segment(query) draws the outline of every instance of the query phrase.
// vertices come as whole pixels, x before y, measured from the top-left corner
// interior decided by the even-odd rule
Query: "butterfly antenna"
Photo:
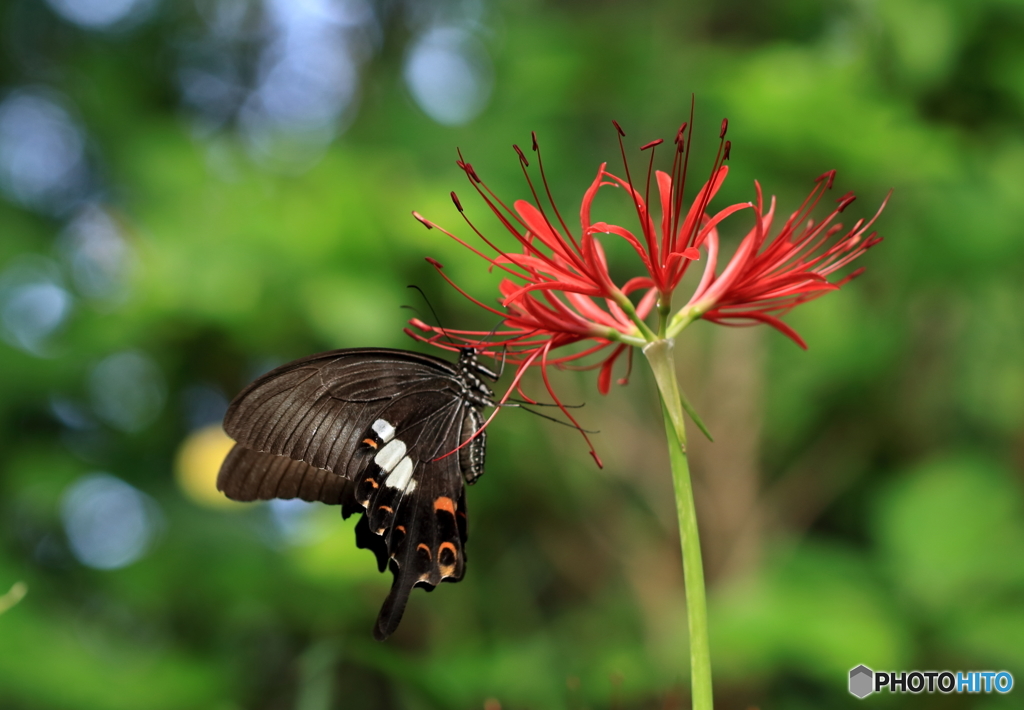
[[[414,289],[419,292],[424,301],[427,305],[444,337],[454,346],[461,347],[450,337],[442,324],[436,311],[423,290],[417,285],[411,284],[406,287],[409,288]]]
[[[549,407],[557,407],[560,405],[553,403],[549,403],[529,401],[516,398],[511,398],[507,401],[511,403],[505,406],[519,406],[523,405]],[[586,403],[582,403],[578,405],[573,405],[563,404],[564,408],[576,409],[584,407]]]
[[[507,349],[507,345],[503,345],[502,351],[502,355],[500,363],[497,374],[499,379],[503,373],[506,363]]]
[[[588,430],[571,423],[567,422],[561,420],[533,410],[521,404],[515,404],[516,407],[547,420],[583,432],[590,434],[597,434],[601,432],[595,430]]]
[[[484,336],[474,344],[474,348],[479,351],[481,344],[488,341],[497,331],[504,321],[505,320],[501,320]],[[507,349],[507,345],[503,345],[502,350],[502,354],[497,375],[499,379],[504,371]],[[498,358],[496,356],[494,361],[498,362]]]

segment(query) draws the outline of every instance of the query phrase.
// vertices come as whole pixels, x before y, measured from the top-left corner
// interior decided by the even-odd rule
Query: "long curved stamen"
[[[563,219],[552,196],[549,184],[546,178],[541,153],[535,132],[531,132],[532,144],[532,148],[537,156],[538,166],[548,199],[566,235],[571,241],[575,249],[579,252],[579,246],[572,233]]]
[[[646,181],[644,201],[650,211],[650,186],[653,169],[655,151],[656,147],[664,142],[663,139],[656,139],[646,144],[640,148],[640,151],[651,150],[650,154]],[[667,253],[663,243],[662,253]]]
[[[695,106],[695,96],[691,94],[691,107],[688,121],[682,125],[676,137],[677,149],[676,159],[680,167],[678,178],[675,173],[676,160],[673,165],[673,178],[676,182],[677,187],[673,203],[674,207],[674,219],[672,223],[670,250],[676,252],[676,236],[679,230],[679,221],[681,213],[688,167],[688,162],[692,140],[693,123]],[[681,153],[683,159],[677,160]]]
[[[528,171],[529,164],[525,156],[522,151],[517,145],[513,144],[513,147],[519,156],[521,168],[525,179],[533,197],[537,209],[551,233],[557,234],[557,231],[552,224],[545,211]],[[587,273],[587,266],[579,255],[579,249],[573,239],[573,249],[566,249],[565,252],[573,263],[575,267],[583,273]],[[551,199],[550,190],[548,193],[549,200]],[[565,230],[565,226],[563,222],[563,230]],[[568,234],[567,229],[564,233]],[[541,173],[543,179],[543,170]],[[557,207],[555,210],[557,216]],[[547,187],[545,179],[545,187]],[[560,214],[558,217],[561,220]]]

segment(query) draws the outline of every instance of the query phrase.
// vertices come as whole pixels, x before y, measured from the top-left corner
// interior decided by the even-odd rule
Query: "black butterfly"
[[[484,424],[479,408],[495,406],[492,393],[480,376],[496,379],[500,376],[478,362],[476,349],[464,348],[457,364],[415,352],[385,349],[336,350],[292,361],[258,378],[235,398],[225,415],[224,428],[236,443],[222,465],[216,486],[231,499],[242,501],[295,498],[342,505],[342,514],[364,513],[356,528],[356,546],[374,551],[381,573],[390,565],[394,581],[376,622],[374,637],[383,640],[396,630],[414,585],[432,590],[440,581],[458,582],[465,573],[466,513],[463,482],[471,484],[484,472],[485,432],[481,432],[455,454],[449,455]]]

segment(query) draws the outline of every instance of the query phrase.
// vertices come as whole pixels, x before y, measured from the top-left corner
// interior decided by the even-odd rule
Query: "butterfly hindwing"
[[[288,499],[297,498],[311,502],[320,501],[328,504],[341,505],[351,496],[352,482],[329,471],[316,468],[303,461],[268,453],[254,451],[236,443],[222,465],[216,486],[233,500],[242,501],[266,500],[274,498]]]
[[[364,513],[356,527],[357,545],[374,551],[381,571],[389,566],[394,575],[393,585],[378,618],[373,634],[383,640],[397,628],[413,586],[432,588],[442,581],[458,581],[465,573],[466,516],[463,481],[473,481],[483,469],[484,440],[482,434],[456,453],[451,453],[477,431],[483,421],[476,407],[489,402],[489,391],[463,368],[439,359],[402,350],[341,350],[308,357],[285,365],[257,379],[234,399],[225,418],[225,429],[237,442],[222,466],[217,487],[236,501],[294,497],[343,505],[343,514]],[[466,395],[470,386],[478,387],[485,399]]]
[[[465,519],[463,481],[459,455],[442,456],[459,445],[466,409],[459,400],[430,391],[401,395],[377,412],[371,429],[376,438],[367,437],[363,442],[373,455],[356,474],[355,499],[365,510],[360,545],[373,549],[382,568],[388,563],[394,575],[392,589],[381,611],[375,630],[377,638],[386,638],[397,627],[413,586],[423,586],[431,589],[442,581],[459,581],[465,572],[465,524],[459,525],[457,515]],[[384,545],[368,537],[367,533],[383,537]]]
[[[438,461],[426,462],[421,477],[423,484],[415,496],[406,496],[395,513],[393,526],[386,535],[389,565],[394,576],[392,588],[380,612],[374,632],[377,638],[384,639],[397,628],[412,588],[420,585],[430,590],[443,581],[457,582],[464,576],[466,535],[465,520],[464,492],[461,485],[451,486],[452,473],[459,475],[452,456]]]

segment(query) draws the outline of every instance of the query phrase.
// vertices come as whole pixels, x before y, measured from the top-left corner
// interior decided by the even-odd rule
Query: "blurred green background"
[[[449,326],[489,329],[494,321],[451,291],[423,260],[430,255],[476,296],[491,301],[497,279],[469,252],[411,219],[411,209],[466,234],[447,194],[457,188],[471,216],[486,214],[454,164],[456,145],[503,198],[527,197],[511,145],[537,132],[562,213],[572,215],[601,161],[620,166],[612,118],[623,124],[631,150],[656,137],[671,138],[696,94],[695,167],[711,166],[720,118],[730,118],[731,172],[717,205],[751,199],[756,178],[788,214],[826,169],[839,169],[835,198],[851,188],[861,197],[843,217],[870,216],[890,187],[895,194],[877,226],[887,240],[861,260],[863,278],[791,314],[808,353],[769,329],[727,329],[699,322],[681,336],[680,379],[717,438],[713,445],[694,436],[693,457],[710,590],[717,704],[721,709],[857,707],[846,687],[849,668],[1008,670],[1024,683],[1024,8],[1020,0],[703,0],[647,3],[456,0],[7,0],[0,10],[0,594],[22,580],[29,594],[0,617],[0,707],[11,710],[443,708],[682,708],[687,697],[685,614],[674,512],[655,389],[640,366],[628,384],[601,398],[593,373],[553,373],[563,399],[578,402],[606,466],[599,471],[576,434],[518,411],[504,412],[490,429],[488,474],[469,491],[470,561],[464,582],[414,594],[399,632],[384,645],[372,641],[370,627],[390,583],[333,508],[300,504],[224,505],[212,484],[224,446],[215,429],[230,398],[254,376],[288,359],[339,346],[419,347],[401,333],[419,284]],[[862,702],[882,708],[1021,708],[1017,687],[1010,696],[876,696]],[[722,235],[732,245],[748,224],[743,212]]]

